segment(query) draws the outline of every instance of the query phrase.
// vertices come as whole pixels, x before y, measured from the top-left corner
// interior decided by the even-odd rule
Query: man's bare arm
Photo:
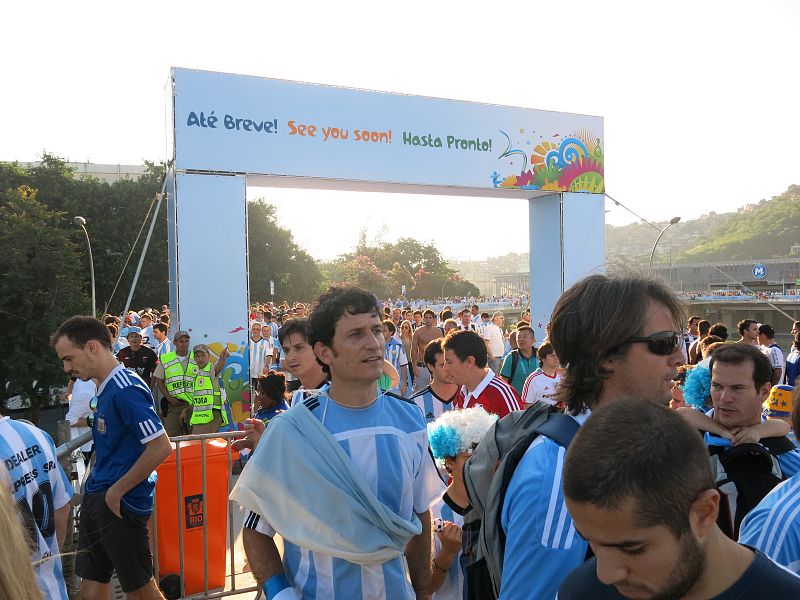
[[[253,575],[261,587],[270,577],[282,573],[282,565],[281,558],[273,538],[249,528],[243,528],[242,533],[243,546]]]
[[[431,516],[429,510],[424,513],[418,514],[422,524],[422,533],[415,536],[406,544],[405,551],[412,586],[415,591],[417,599],[430,599],[431,558]]]
[[[63,549],[66,536],[68,520],[70,508],[70,504],[69,502],[55,511],[54,516],[57,541],[60,549]]]

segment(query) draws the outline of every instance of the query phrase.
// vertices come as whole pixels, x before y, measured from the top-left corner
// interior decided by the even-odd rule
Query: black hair
[[[563,469],[563,494],[572,502],[587,504],[606,510],[618,510],[631,502],[637,522],[643,527],[664,525],[679,538],[691,529],[689,517],[693,503],[704,492],[715,487],[706,447],[698,432],[674,411],[644,399],[626,399],[612,402],[597,409],[581,428],[569,446]]]
[[[749,361],[753,363],[752,374],[755,389],[758,391],[765,384],[771,382],[772,374],[772,366],[769,360],[757,347],[744,343],[736,343],[734,344],[726,344],[714,349],[711,355],[711,360],[709,365],[709,369],[713,380],[713,370],[715,365],[719,363],[735,365],[740,365]]]
[[[761,324],[758,329],[759,334],[765,335],[770,339],[774,339],[775,335],[774,329],[771,325],[767,324]]]
[[[488,354],[485,342],[477,333],[471,330],[462,330],[449,333],[442,342],[442,347],[455,353],[459,360],[463,362],[470,356],[474,357],[476,366],[480,368],[485,368],[488,361]]]
[[[743,319],[737,323],[737,327],[740,335],[743,337],[744,331],[746,331],[753,323],[757,323],[757,321],[750,319]]]
[[[165,333],[169,330],[168,329],[167,325],[161,322],[160,322],[153,324],[153,330],[157,330],[161,332],[167,334]]]
[[[555,352],[554,348],[550,342],[543,342],[537,350],[537,357],[541,365],[547,357]]]
[[[435,366],[437,357],[443,353],[442,342],[442,338],[438,338],[428,343],[424,351],[423,359],[426,365]]]
[[[285,378],[284,372],[275,371],[259,377],[257,381],[257,388],[260,393],[265,395],[274,403],[278,403],[287,397]]]
[[[283,341],[293,334],[300,334],[308,344],[308,318],[294,318],[286,321],[278,331],[279,346],[283,347]]]
[[[592,275],[581,280],[564,292],[558,300],[552,314],[552,325],[549,338],[562,365],[567,368],[557,392],[558,397],[573,415],[595,406],[602,395],[605,382],[614,371],[604,365],[609,359],[625,357],[630,347],[630,338],[653,333],[643,331],[651,307],[654,303],[663,305],[669,311],[675,330],[681,330],[684,319],[683,305],[663,280],[628,272],[614,275]]]
[[[719,337],[722,341],[726,341],[728,339],[729,335],[727,327],[721,323],[715,323],[709,328],[708,332],[709,336],[714,336]]]
[[[708,334],[711,325],[709,321],[705,320],[702,320],[698,322],[698,331],[700,335],[704,335]]]
[[[51,345],[55,346],[58,341],[61,337],[65,337],[75,346],[82,348],[92,339],[100,343],[110,351],[112,351],[112,341],[111,334],[107,325],[95,317],[83,316],[73,316],[62,323],[55,332],[51,335]]]
[[[382,325],[386,327],[390,332],[393,336],[396,331],[396,327],[394,323],[389,319],[382,321]]]
[[[309,320],[308,341],[312,348],[318,343],[331,347],[335,333],[337,323],[345,313],[352,315],[371,314],[380,319],[382,313],[375,295],[371,292],[356,287],[344,288],[331,287],[327,292],[319,297],[317,308],[313,312]],[[326,375],[330,372],[328,366],[317,358]]]

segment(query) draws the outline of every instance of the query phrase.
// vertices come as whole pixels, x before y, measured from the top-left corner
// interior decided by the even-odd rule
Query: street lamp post
[[[81,216],[75,216],[73,219],[73,223],[81,227],[86,237],[90,263],[91,288],[92,290],[92,316],[97,317],[96,304],[95,279],[92,253],[90,240],[86,226],[86,220]]]
[[[660,232],[656,239],[652,249],[649,261],[648,268],[648,272],[650,272],[652,268],[652,264],[655,252],[657,245],[661,238],[668,229],[680,221],[681,217],[673,217],[669,222]]]

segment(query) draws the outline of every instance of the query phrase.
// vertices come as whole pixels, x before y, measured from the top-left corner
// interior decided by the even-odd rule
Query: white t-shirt
[[[781,369],[781,373],[778,382],[782,383],[784,378],[785,370],[785,362],[783,352],[777,344],[774,343],[769,346],[761,346],[760,349],[768,358],[773,369]]]
[[[497,358],[502,356],[504,352],[503,334],[501,329],[494,323],[487,323],[483,331],[483,337],[487,342],[487,346],[489,350],[489,358]]]
[[[73,384],[73,388],[69,404],[69,408],[65,419],[72,424],[76,423],[80,419],[84,419],[91,413],[90,404],[91,399],[97,394],[97,387],[92,380],[86,381],[76,379]],[[71,439],[75,439],[82,434],[91,430],[90,427],[71,427]],[[80,447],[81,451],[87,452],[91,450],[94,442],[90,441]]]
[[[562,377],[558,371],[552,377],[544,373],[541,369],[536,369],[526,380],[523,388],[522,397],[523,402],[527,404],[532,404],[539,401],[552,405],[556,405],[555,394]]]

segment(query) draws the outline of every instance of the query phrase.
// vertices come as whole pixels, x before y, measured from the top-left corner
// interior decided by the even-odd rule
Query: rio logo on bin
[[[201,494],[185,496],[185,511],[186,529],[189,529],[203,526],[204,518],[204,510],[203,495]]]

